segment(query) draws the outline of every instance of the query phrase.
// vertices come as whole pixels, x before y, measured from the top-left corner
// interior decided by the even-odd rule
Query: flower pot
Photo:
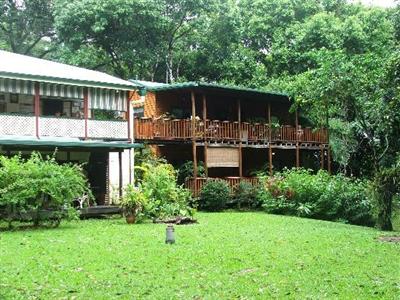
[[[136,218],[135,214],[128,214],[124,217],[126,218],[126,222],[129,224],[134,224],[136,220]]]

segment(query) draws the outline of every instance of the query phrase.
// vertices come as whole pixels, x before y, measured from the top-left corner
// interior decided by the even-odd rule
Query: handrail
[[[226,181],[230,189],[231,193],[234,193],[236,188],[238,187],[241,182],[247,182],[253,185],[253,186],[257,186],[259,182],[258,178],[256,177],[231,177],[211,178],[200,177],[196,178],[187,178],[185,181],[185,187],[191,191],[194,197],[200,196],[199,195],[203,186],[209,181],[217,180],[221,180]]]
[[[196,122],[195,134],[197,140],[210,141],[231,141],[254,142],[269,142],[269,134],[271,130],[271,142],[294,142],[327,143],[327,131],[325,128],[317,129],[305,128],[299,127],[297,131],[295,126],[285,125],[270,129],[268,124],[256,123],[253,124],[245,122],[240,123],[238,122],[213,120],[206,120],[206,123],[200,120]],[[135,138],[146,140],[158,139],[163,140],[184,140],[192,138],[192,123],[190,119],[162,119],[140,118],[135,118]]]
[[[24,136],[47,137],[62,137],[85,138],[85,120],[82,118],[66,117],[44,116],[39,116],[37,124],[34,115],[14,114],[0,114],[0,135],[11,136]],[[102,120],[88,119],[88,134],[87,138],[93,138],[97,139],[101,138],[108,139],[128,139],[127,127],[126,125],[127,121],[123,120]]]

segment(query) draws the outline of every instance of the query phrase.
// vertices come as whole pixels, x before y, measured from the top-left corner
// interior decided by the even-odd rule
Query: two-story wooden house
[[[0,154],[9,156],[19,153],[28,157],[33,150],[52,155],[57,148],[56,159],[61,162],[75,162],[84,163],[87,175],[98,204],[110,204],[112,200],[111,194],[121,195],[123,186],[133,180],[133,149],[139,145],[133,143],[133,128],[131,128],[129,92],[136,90],[135,84],[103,73],[4,51],[0,51]]]
[[[133,80],[132,82],[143,87],[134,97],[138,101],[135,107],[135,140],[149,144],[158,155],[165,157],[168,161],[177,166],[189,160],[194,162],[194,177],[186,183],[196,194],[208,177],[226,178],[233,188],[241,180],[255,181],[254,174],[258,171],[263,170],[271,173],[284,167],[330,168],[330,162],[327,131],[323,128],[312,128],[307,126],[306,121],[297,111],[290,113],[291,103],[287,95],[251,89],[195,82],[165,84]],[[205,175],[200,177],[197,170],[200,161],[204,163]]]

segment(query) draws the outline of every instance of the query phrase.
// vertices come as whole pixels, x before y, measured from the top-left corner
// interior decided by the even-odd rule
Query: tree
[[[190,48],[184,40],[194,31],[194,25],[199,19],[201,14],[208,6],[209,0],[196,1],[192,0],[157,1],[153,0],[146,1],[134,0],[88,0],[76,0],[72,1],[58,0],[56,7],[56,16],[55,23],[58,36],[64,41],[66,46],[74,51],[84,48],[89,49],[97,49],[101,52],[100,57],[105,57],[106,65],[110,65],[116,74],[124,78],[135,77],[152,80],[156,79],[168,82],[175,80],[179,75],[179,68],[181,59]]]
[[[0,47],[18,53],[42,57],[50,52],[55,50],[56,43],[50,43],[55,40],[55,35],[53,27],[53,2],[46,0],[26,0],[22,1],[14,0],[2,0],[0,3]]]

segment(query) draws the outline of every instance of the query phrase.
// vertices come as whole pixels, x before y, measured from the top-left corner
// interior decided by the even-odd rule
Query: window
[[[56,98],[41,98],[42,106],[42,115],[45,116],[66,117],[79,118],[83,118],[83,100],[67,100]]]

